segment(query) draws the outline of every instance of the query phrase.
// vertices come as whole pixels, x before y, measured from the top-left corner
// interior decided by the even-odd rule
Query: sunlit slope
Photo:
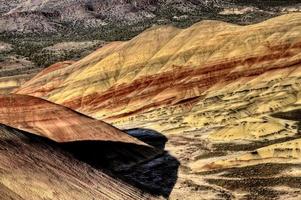
[[[269,20],[259,24],[248,26],[240,26],[214,21],[206,21],[198,23],[187,29],[183,30],[170,27],[153,28],[141,34],[130,41],[110,44],[78,62],[66,68],[53,71],[31,81],[17,92],[21,94],[29,94],[45,98],[51,101],[65,105],[100,119],[105,119],[109,117],[116,119],[133,114],[144,112],[160,106],[173,105],[183,100],[207,95],[210,88],[215,87],[214,91],[221,89],[226,85],[230,85],[238,79],[252,79],[271,70],[296,67],[300,60],[300,44],[301,14],[291,14]]]
[[[10,95],[0,95],[0,123],[41,136],[43,136],[58,142],[89,141],[106,141],[130,143],[140,145],[147,145],[112,126],[100,121],[83,115],[65,107],[34,97],[23,95],[12,94]]]

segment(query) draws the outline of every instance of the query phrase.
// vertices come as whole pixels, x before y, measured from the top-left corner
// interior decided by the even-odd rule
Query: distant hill
[[[237,23],[253,23],[288,11],[289,6],[296,7],[297,1],[254,1],[228,0],[224,1],[218,0],[178,0],[174,1],[168,0],[106,0],[102,1],[94,0],[27,0],[29,1],[21,0],[8,1],[0,0],[0,15],[0,32],[33,33],[45,33],[62,32],[75,29],[80,26],[83,29],[99,28],[108,25],[132,25],[145,24],[142,26],[147,26],[158,23],[173,23],[177,24],[188,25],[201,19],[220,19]]]

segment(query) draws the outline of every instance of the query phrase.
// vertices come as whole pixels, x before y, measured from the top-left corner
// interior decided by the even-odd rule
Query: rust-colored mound
[[[43,136],[58,142],[87,141],[97,140],[98,141],[109,141],[135,144],[140,145],[147,145],[142,142],[115,128],[105,123],[80,114],[72,110],[38,98],[29,96],[12,94],[13,95],[0,95],[0,123],[41,136]]]

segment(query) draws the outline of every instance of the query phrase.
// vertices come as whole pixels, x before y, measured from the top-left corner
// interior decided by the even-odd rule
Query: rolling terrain
[[[9,33],[56,33],[65,30],[75,30],[79,27],[84,27],[84,29],[99,28],[109,25],[115,25],[119,26],[130,25],[143,26],[143,24],[164,23],[168,23],[172,22],[185,24],[191,20],[193,21],[208,17],[219,19],[232,20],[238,23],[248,23],[252,21],[263,19],[282,13],[299,10],[298,1],[265,1],[265,6],[262,6],[262,1],[240,1],[242,0],[229,1],[211,0],[207,1],[195,0],[178,0],[174,1],[166,0],[147,0],[139,1],[133,0],[129,1],[123,0],[104,1],[90,0],[79,0],[81,1],[69,0],[62,1],[54,0],[43,1],[39,0],[3,1],[0,2],[1,9],[0,10],[0,33],[6,32]],[[294,6],[295,10],[290,7]],[[257,17],[252,16],[254,13]]]
[[[14,92],[18,94],[24,94],[39,97],[55,103],[60,104],[92,117],[112,124],[121,129],[131,129],[136,128],[151,129],[161,133],[168,138],[166,148],[172,156],[180,161],[177,180],[170,194],[170,199],[261,199],[286,199],[299,199],[301,194],[300,164],[301,160],[299,120],[296,116],[296,110],[300,109],[301,41],[301,13],[294,13],[270,19],[260,23],[246,26],[236,25],[218,21],[203,21],[185,29],[168,26],[152,27],[129,41],[109,43],[88,56],[70,65],[43,71]]]
[[[80,27],[85,29],[98,28],[105,26],[114,24],[118,26],[131,25],[140,26],[144,24],[162,23],[170,22],[183,24],[192,21],[209,18],[232,20],[237,23],[248,23],[252,21],[258,21],[283,13],[300,10],[300,2],[295,0],[289,2],[283,1],[244,1],[238,0],[232,1],[210,0],[206,1],[196,0],[178,0],[174,1],[166,0],[129,0],[98,1],[96,0],[82,0],[78,1],[72,0],[66,0],[62,2],[57,0],[48,0],[44,1],[38,0],[34,0],[6,1],[2,0],[0,3],[1,8],[0,11],[1,16],[0,21],[1,26],[0,33],[4,32],[11,33],[56,33],[65,30],[71,30]]]

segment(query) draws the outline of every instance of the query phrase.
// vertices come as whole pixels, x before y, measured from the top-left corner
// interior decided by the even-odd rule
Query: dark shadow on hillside
[[[176,182],[178,169],[179,165],[179,161],[164,150],[167,139],[165,136],[155,131],[147,129],[133,129],[124,131],[131,135],[156,148],[152,148],[130,144],[111,142],[77,142],[62,144],[60,146],[75,157],[80,160],[89,164],[95,168],[108,171],[118,178],[139,188],[154,195],[168,197],[172,190]]]
[[[131,170],[127,171],[120,171],[122,175],[130,180],[133,180],[141,186],[147,188],[152,191],[153,194],[159,194],[165,197],[169,196],[177,180],[178,176],[178,170],[180,163],[176,158],[172,156],[166,151],[164,151],[165,145],[168,140],[165,136],[158,132],[153,130],[147,129],[131,129],[124,132],[126,132],[134,137],[135,137],[150,145],[162,150],[164,153],[156,158],[142,164],[134,166]]]
[[[295,109],[297,110],[293,110],[285,112],[278,112],[270,115],[272,116],[272,117],[284,119],[289,120],[297,121],[301,121],[301,109]]]
[[[299,133],[300,136],[301,130],[301,109],[294,109],[296,110],[292,110],[285,112],[278,112],[271,115],[273,117],[287,120],[296,121],[296,126],[298,127],[296,127]]]
[[[167,138],[161,134],[152,130],[140,129],[133,129],[127,131],[129,134],[157,148],[153,148],[131,144],[111,142],[103,142],[89,141],[66,143],[57,143],[45,138],[20,131],[7,127],[8,128],[14,130],[13,132],[24,142],[33,146],[42,146],[45,148],[50,147],[59,151],[63,151],[77,159],[90,165],[108,174],[109,176],[114,177],[134,186],[145,192],[158,196],[168,197],[174,186],[177,180],[177,174],[179,165],[179,161],[164,150],[165,143],[167,142]]]
[[[123,130],[126,132],[130,135],[152,146],[158,149],[163,150],[165,149],[165,145],[168,140],[166,136],[163,135],[156,131],[149,129],[139,129],[135,128],[137,129],[133,129]]]

